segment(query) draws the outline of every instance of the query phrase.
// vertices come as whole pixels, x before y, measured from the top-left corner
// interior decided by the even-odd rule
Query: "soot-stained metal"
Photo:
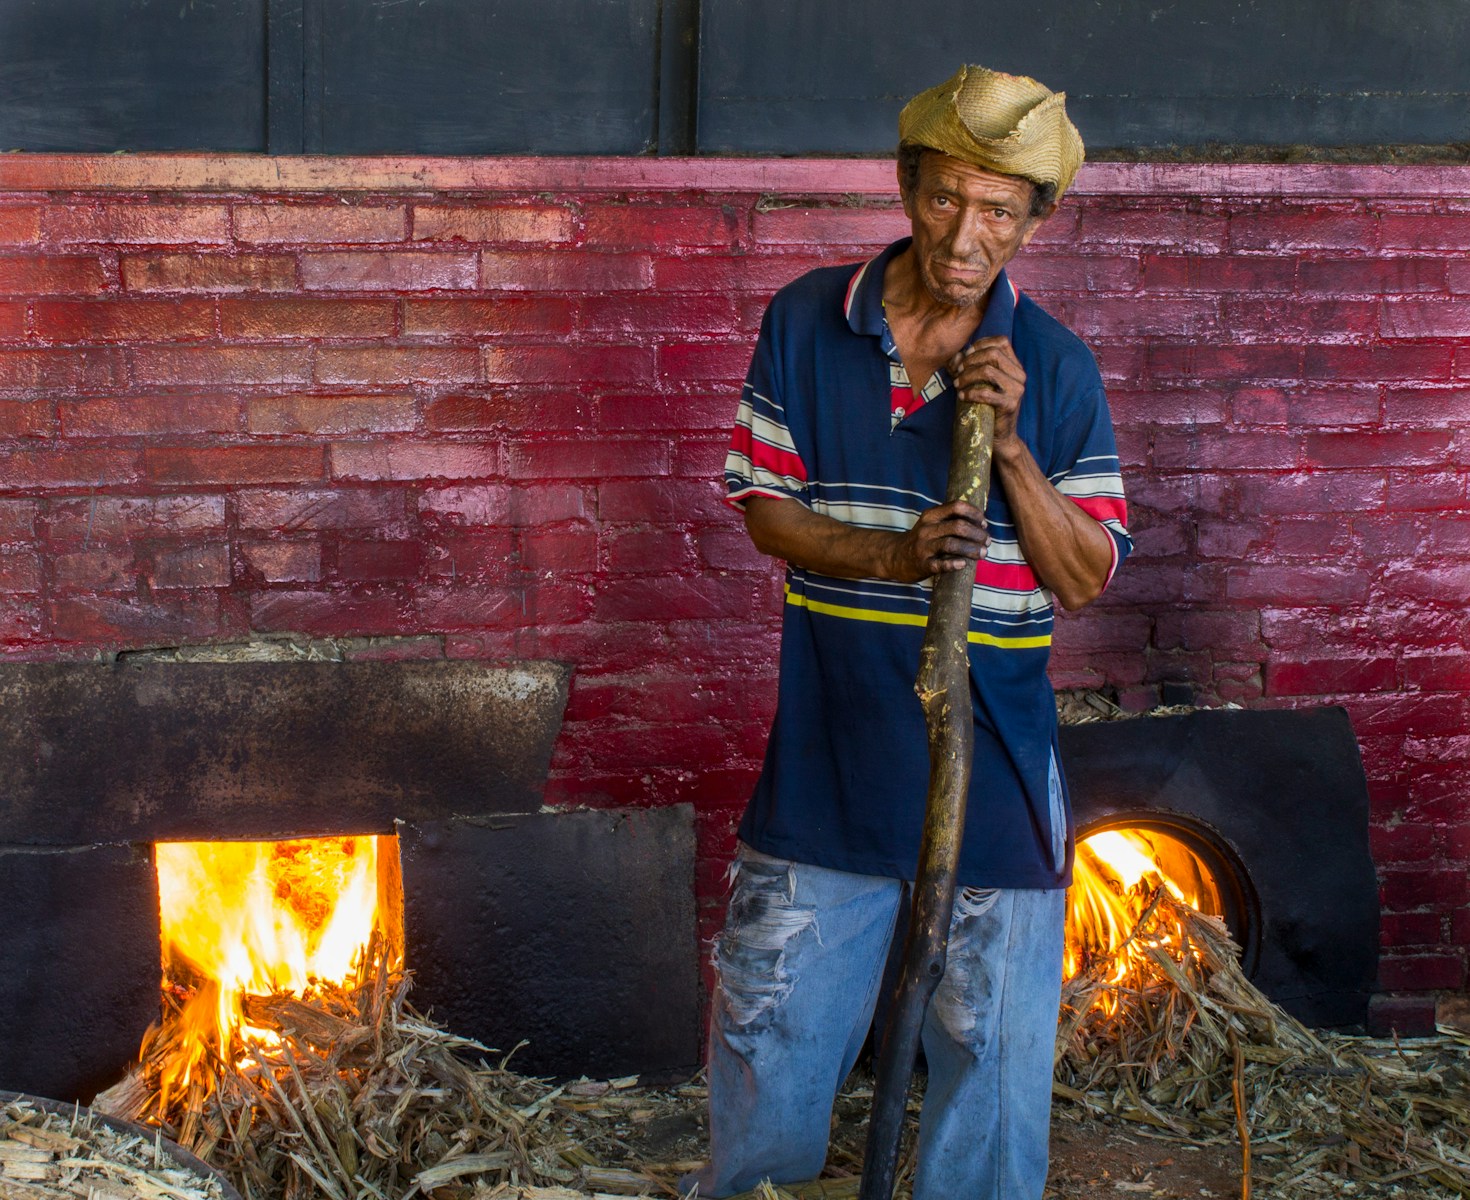
[[[271,838],[392,831],[393,821],[463,813],[535,811],[541,804],[551,752],[566,702],[569,671],[557,663],[531,662],[496,668],[469,662],[380,663],[117,663],[0,665],[0,842],[71,845],[133,839]]]

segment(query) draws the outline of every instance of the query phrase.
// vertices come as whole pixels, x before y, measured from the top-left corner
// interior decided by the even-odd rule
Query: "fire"
[[[245,1020],[245,996],[285,991],[303,993],[316,980],[348,981],[381,920],[379,913],[380,838],[361,836],[271,842],[159,843],[155,848],[159,885],[165,985],[192,992],[178,1017],[178,1049],[164,1066],[158,1089],[165,1096],[185,1092],[207,1058],[232,1061],[241,1037],[260,1036]]]
[[[1144,954],[1144,947],[1127,943],[1155,892],[1162,887],[1175,899],[1200,911],[1218,915],[1220,908],[1219,892],[1197,855],[1170,835],[1158,831],[1134,829],[1098,832],[1078,842],[1073,885],[1069,892],[1064,972],[1067,979],[1106,963],[1110,964],[1104,982],[1114,988],[1125,984]],[[1099,1002],[1116,1008],[1117,991],[1104,991]]]

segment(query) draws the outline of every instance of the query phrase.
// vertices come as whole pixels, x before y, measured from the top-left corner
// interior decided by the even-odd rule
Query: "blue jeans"
[[[727,920],[715,954],[719,985],[713,1005],[709,1053],[711,1161],[680,1182],[685,1195],[697,1184],[699,1198],[724,1197],[755,1187],[763,1177],[784,1184],[817,1178],[826,1160],[833,1101],[863,1045],[873,1014],[905,886],[900,880],[847,873],[778,859],[741,847]],[[922,1035],[929,1075],[921,1119],[914,1200],[1040,1200],[1046,1176],[1053,1057],[1061,979],[1065,891],[964,889],[956,897],[947,969],[932,999]]]

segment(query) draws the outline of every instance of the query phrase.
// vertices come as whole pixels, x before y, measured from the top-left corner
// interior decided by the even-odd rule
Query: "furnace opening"
[[[1200,912],[1222,920],[1243,952],[1242,964],[1248,973],[1253,967],[1256,946],[1254,904],[1248,880],[1231,854],[1204,830],[1144,817],[1136,819],[1118,819],[1082,832],[1078,837],[1073,884],[1068,893],[1065,974],[1070,979],[1105,959],[1113,959],[1112,983],[1126,986],[1137,956],[1146,952],[1144,946],[1125,945],[1159,889]]]
[[[254,842],[165,842],[154,845],[159,891],[165,1033],[171,1049],[158,1062],[156,1087],[165,1110],[172,1098],[207,1086],[212,1073],[200,1068],[210,1062],[235,1063],[251,1039],[268,1041],[274,1036],[251,1024],[250,1011],[253,999],[284,994],[302,997],[325,983],[349,988],[370,959],[392,969],[401,968],[403,953],[402,888],[396,837],[361,835]]]

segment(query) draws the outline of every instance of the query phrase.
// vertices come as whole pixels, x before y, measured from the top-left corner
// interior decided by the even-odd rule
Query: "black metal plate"
[[[394,820],[457,814],[537,810],[567,696],[568,668],[536,662],[497,667],[468,662],[376,663],[133,663],[110,664],[0,664],[0,842],[67,846],[128,840],[265,839],[338,833],[391,832]]]
[[[160,956],[156,886],[150,854],[143,847],[101,846],[65,851],[0,847],[0,924],[5,968],[0,977],[0,1087],[65,1100],[90,1100],[97,1090],[116,1082],[137,1053],[144,1032],[159,1015]]]
[[[677,805],[653,810],[550,812],[527,816],[467,819],[404,826],[399,836],[404,878],[407,961],[417,980],[412,998],[455,1031],[507,1052],[523,1038],[530,1042],[513,1060],[516,1069],[529,1074],[667,1077],[689,1075],[700,1064],[698,967],[694,916],[692,807]]]

